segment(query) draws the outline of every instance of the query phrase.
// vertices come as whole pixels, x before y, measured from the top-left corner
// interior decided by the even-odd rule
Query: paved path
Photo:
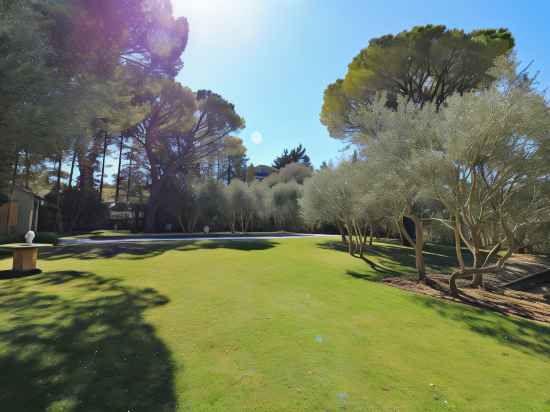
[[[165,236],[159,235],[140,235],[125,237],[125,236],[105,238],[104,239],[98,238],[94,239],[90,238],[61,238],[58,243],[61,245],[100,244],[119,243],[123,243],[169,241],[179,241],[218,240],[239,240],[243,241],[248,240],[279,239],[301,238],[320,237],[331,237],[335,235],[317,234],[269,234],[271,235],[237,236],[197,236],[175,235],[169,235]]]

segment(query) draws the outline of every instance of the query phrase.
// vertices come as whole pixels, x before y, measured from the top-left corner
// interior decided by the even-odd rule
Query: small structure
[[[40,269],[37,269],[38,249],[51,246],[51,245],[33,243],[36,234],[32,231],[28,231],[25,237],[25,243],[15,244],[0,245],[0,248],[12,251],[13,257],[13,262],[12,271],[17,274],[27,274],[40,273]]]
[[[40,206],[44,203],[44,199],[28,190],[20,187],[16,187],[10,200],[6,203],[0,206],[0,234],[12,234],[24,236],[30,230],[38,231],[38,216]]]
[[[110,220],[115,221],[131,221],[134,217],[134,212],[129,206],[124,203],[119,203],[117,204],[113,204],[109,206],[109,216]]]
[[[119,203],[109,205],[109,219],[110,227],[116,230],[125,229],[133,230],[143,226],[144,211],[142,205]]]
[[[259,166],[255,166],[255,179],[258,181],[262,181],[267,177],[272,174],[275,173],[276,169],[270,166],[264,165],[257,165]]]

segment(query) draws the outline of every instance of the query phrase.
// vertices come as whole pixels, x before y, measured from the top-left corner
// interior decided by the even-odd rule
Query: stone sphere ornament
[[[209,234],[210,230],[210,228],[207,224],[206,226],[204,226],[203,230],[205,234]]]
[[[32,231],[28,231],[25,236],[25,242],[28,244],[32,244],[36,235],[35,236],[35,232],[31,230]]]

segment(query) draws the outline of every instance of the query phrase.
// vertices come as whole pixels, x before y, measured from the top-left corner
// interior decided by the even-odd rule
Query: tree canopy
[[[163,75],[174,77],[183,66],[181,56],[187,45],[189,27],[186,19],[182,17],[175,19],[172,15],[172,8],[170,0],[124,0],[120,1],[102,0],[65,0],[61,2],[48,1],[39,3],[31,1],[34,7],[40,11],[46,20],[50,42],[57,51],[56,56],[60,65],[76,73],[90,72],[108,75],[120,64],[129,64],[140,68],[150,74]]]
[[[434,101],[420,105],[406,96],[396,96],[396,107],[388,107],[388,93],[377,93],[373,98],[368,110],[361,110],[356,120],[360,129],[353,134],[351,142],[358,148],[358,158],[335,169],[325,168],[306,183],[303,205],[306,221],[313,223],[326,222],[339,223],[341,231],[351,237],[361,238],[360,232],[346,220],[354,218],[353,206],[365,208],[357,215],[368,222],[374,211],[374,222],[381,218],[391,221],[415,248],[416,264],[420,279],[426,275],[423,253],[426,225],[447,228],[454,239],[458,267],[451,277],[451,290],[457,294],[456,278],[472,277],[472,286],[482,285],[483,274],[500,272],[511,255],[522,248],[545,244],[549,236],[543,234],[550,223],[550,183],[548,171],[550,160],[550,108],[543,94],[534,88],[534,80],[525,72],[519,71],[514,56],[500,56],[487,74],[496,80],[482,89],[453,93],[441,107]],[[414,235],[409,234],[402,222],[405,216],[415,223]],[[473,261],[468,267],[462,251],[463,243],[472,255]],[[356,181],[351,172],[337,184],[348,167],[355,171]]]
[[[154,231],[156,215],[163,194],[175,185],[182,190],[186,183],[186,175],[211,155],[224,149],[224,141],[230,134],[244,128],[244,120],[236,113],[234,105],[230,103],[217,94],[206,90],[201,90],[195,93],[171,80],[154,80],[148,92],[141,97],[150,104],[150,110],[136,128],[136,138],[145,151],[151,177],[151,193],[148,203],[146,230]]]
[[[296,147],[290,150],[284,149],[283,153],[274,160],[272,167],[280,169],[291,163],[300,163],[306,166],[310,167],[311,165],[309,156],[306,154],[306,150],[301,144]]]
[[[493,29],[477,30],[467,33],[462,30],[450,29],[441,25],[415,26],[396,35],[391,34],[370,40],[368,47],[360,51],[350,64],[345,77],[337,80],[325,89],[323,105],[320,118],[333,138],[347,138],[361,127],[356,122],[357,114],[366,106],[370,105],[377,92],[386,91],[387,106],[395,108],[398,96],[403,96],[409,101],[420,107],[429,102],[440,107],[448,97],[455,93],[461,94],[474,89],[486,86],[494,80],[489,71],[497,57],[506,54],[514,47],[514,38],[507,29]]]

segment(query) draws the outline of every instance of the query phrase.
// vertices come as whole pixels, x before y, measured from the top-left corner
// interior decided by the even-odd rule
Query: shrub
[[[11,235],[3,234],[1,235],[0,236],[0,244],[4,244],[13,243],[17,242],[19,239],[15,235]]]
[[[59,234],[52,232],[40,232],[36,234],[36,236],[34,242],[39,243],[45,243],[56,244],[60,238]]]
[[[8,196],[5,194],[0,192],[0,206],[1,206],[9,201],[9,196]]]

